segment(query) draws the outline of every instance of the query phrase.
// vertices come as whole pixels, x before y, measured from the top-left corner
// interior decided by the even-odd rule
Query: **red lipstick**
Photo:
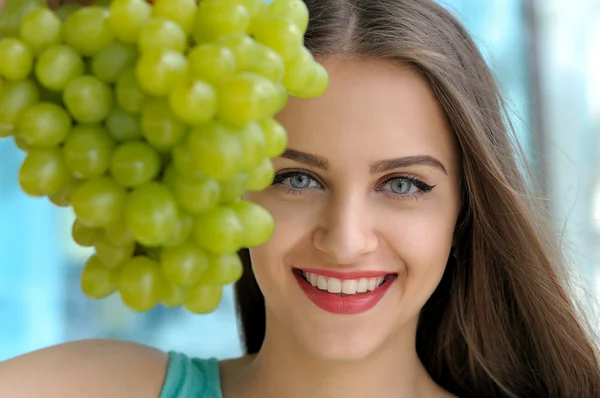
[[[329,270],[314,269],[308,268],[296,268],[299,270],[304,272],[313,273],[318,275],[322,275],[328,277],[336,278],[342,280],[368,278],[384,277],[393,273],[388,272],[380,271],[363,271],[341,272]]]
[[[318,307],[330,313],[350,315],[362,313],[372,309],[383,298],[385,294],[396,279],[398,275],[379,271],[372,271],[342,272],[308,269],[295,269],[293,273],[299,286],[306,296]],[[385,277],[383,283],[371,291],[349,295],[333,293],[319,289],[306,280],[301,271],[308,272],[328,277],[336,278],[342,280],[368,278]]]

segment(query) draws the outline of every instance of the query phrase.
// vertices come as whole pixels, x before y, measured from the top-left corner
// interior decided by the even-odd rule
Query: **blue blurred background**
[[[551,199],[549,203],[555,224],[564,234],[564,248],[569,255],[575,272],[583,277],[587,289],[596,297],[600,253],[600,2],[596,0],[443,0],[444,4],[464,22],[483,50],[512,107],[512,118],[539,180]],[[8,140],[0,141],[0,361],[29,351],[72,340],[97,337],[119,338],[151,345],[165,350],[174,349],[198,356],[231,357],[241,353],[231,291],[227,292],[219,309],[210,315],[197,316],[178,310],[157,309],[145,314],[137,314],[125,309],[117,295],[101,301],[88,300],[80,291],[79,280],[82,264],[89,252],[75,246],[70,239],[70,227],[73,217],[69,211],[57,209],[46,200],[28,198],[18,188],[17,173],[23,154]]]

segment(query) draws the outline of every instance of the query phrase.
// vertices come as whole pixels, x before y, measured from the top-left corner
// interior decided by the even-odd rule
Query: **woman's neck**
[[[312,397],[316,398],[395,397],[415,398],[445,396],[431,379],[422,365],[416,353],[414,332],[395,339],[377,352],[364,359],[353,361],[329,361],[311,354],[301,347],[287,339],[282,331],[270,327],[260,352],[254,355],[222,365],[224,398],[267,398],[274,397],[299,398]]]

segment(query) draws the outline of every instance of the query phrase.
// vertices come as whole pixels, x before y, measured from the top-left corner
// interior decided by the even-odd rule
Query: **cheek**
[[[387,213],[387,218],[382,219],[383,227],[381,236],[399,257],[404,266],[404,282],[407,293],[417,295],[422,294],[427,295],[431,294],[439,282],[444,272],[452,242],[456,219],[456,210],[446,208],[443,204],[429,207],[424,206],[418,209],[404,210],[393,213]]]
[[[285,265],[287,256],[294,255],[297,251],[310,250],[311,238],[311,233],[318,218],[320,206],[317,201],[283,201],[272,192],[248,193],[246,199],[255,202],[271,213],[275,222],[274,234],[268,242],[261,246],[249,249],[256,277],[262,287],[268,288],[268,280],[280,280],[288,277],[289,270]]]

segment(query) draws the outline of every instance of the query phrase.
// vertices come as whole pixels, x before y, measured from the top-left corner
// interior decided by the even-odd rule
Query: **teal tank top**
[[[164,383],[159,398],[222,398],[222,394],[220,382],[220,374],[218,361],[214,358],[207,359],[191,358],[183,354],[175,352],[169,352],[169,359],[167,371]]]

